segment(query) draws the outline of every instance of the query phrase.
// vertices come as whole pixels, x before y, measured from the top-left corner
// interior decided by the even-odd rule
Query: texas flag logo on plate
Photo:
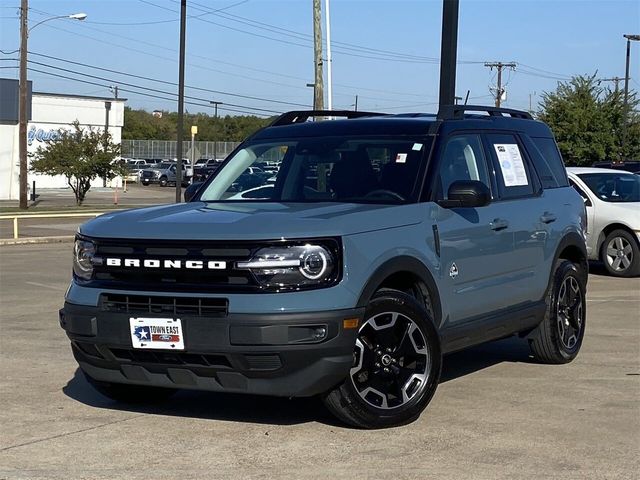
[[[131,338],[133,348],[167,349],[174,350],[184,350],[184,342],[181,323],[180,319],[154,318],[130,318]]]

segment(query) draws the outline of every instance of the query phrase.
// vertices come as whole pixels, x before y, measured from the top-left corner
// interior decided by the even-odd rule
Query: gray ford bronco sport
[[[438,384],[444,354],[515,334],[527,341],[538,361],[554,364],[567,363],[577,356],[585,332],[587,267],[585,241],[586,216],[582,199],[570,185],[550,128],[521,111],[460,105],[447,120],[424,114],[387,115],[357,112],[289,112],[246,140],[204,184],[190,186],[185,195],[189,202],[105,214],[80,226],[74,248],[73,276],[59,320],[70,339],[73,353],[88,381],[102,394],[120,401],[158,400],[181,388],[294,397],[320,395],[329,410],[346,423],[366,429],[393,426],[414,421],[430,401]],[[274,177],[238,193],[236,179],[252,165],[266,162],[278,166]],[[317,116],[347,117],[322,121],[307,121]]]

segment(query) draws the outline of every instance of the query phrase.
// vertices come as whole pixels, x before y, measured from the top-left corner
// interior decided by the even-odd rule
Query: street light
[[[622,139],[622,149],[621,153],[624,157],[624,149],[626,145],[626,140],[628,129],[628,93],[630,74],[630,49],[631,41],[640,41],[640,35],[634,34],[624,34],[623,37],[627,39],[626,54],[625,86],[624,89],[624,131]]]
[[[215,128],[217,128],[218,110],[218,106],[223,104],[223,102],[215,101],[210,101],[209,103],[214,106],[214,157],[214,161],[217,161],[217,139],[218,137],[216,131],[215,133]]]
[[[28,0],[21,0],[20,27],[21,38],[20,51],[19,98],[19,191],[19,203],[20,209],[28,209],[27,195],[28,181],[27,144],[27,42],[29,33],[37,26],[49,21],[57,19],[70,19],[82,21],[87,18],[87,14],[83,13],[78,13],[70,15],[64,15],[47,18],[35,24],[30,28],[28,28]]]

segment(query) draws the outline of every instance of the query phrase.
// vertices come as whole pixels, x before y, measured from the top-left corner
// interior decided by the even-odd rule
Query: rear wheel
[[[637,242],[629,232],[619,229],[612,232],[606,237],[601,247],[601,259],[606,269],[611,275],[621,277],[630,277],[640,275],[640,249]]]
[[[536,358],[544,363],[561,364],[570,362],[577,356],[583,340],[585,329],[586,314],[585,281],[584,276],[576,265],[567,260],[557,260],[552,281],[548,291],[546,301],[547,305],[544,319],[540,324],[530,335],[529,339],[531,348]]]
[[[426,407],[436,390],[440,376],[441,366],[441,354],[438,335],[428,314],[416,300],[403,292],[392,290],[382,290],[375,295],[366,309],[364,322],[359,331],[356,341],[353,364],[348,376],[343,383],[324,396],[325,404],[331,412],[344,422],[362,428],[381,428],[402,425],[415,420]]]
[[[99,381],[94,379],[87,374],[83,372],[88,383],[97,391],[101,394],[113,400],[125,403],[155,403],[160,402],[172,396],[177,391],[174,389],[157,387],[123,384]]]

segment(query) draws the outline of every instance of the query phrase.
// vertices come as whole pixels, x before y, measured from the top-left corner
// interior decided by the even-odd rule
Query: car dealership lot
[[[375,431],[359,431],[339,425],[315,399],[282,399],[181,391],[170,402],[149,407],[133,407],[114,403],[91,390],[78,373],[64,332],[59,328],[57,317],[71,269],[71,243],[63,244],[0,247],[0,358],[2,369],[0,380],[0,478],[140,478],[271,478],[281,475],[296,478],[354,477],[369,478],[557,478],[571,475],[581,478],[633,478],[640,469],[640,279],[614,279],[597,272],[589,277],[587,333],[581,354],[574,363],[560,367],[531,363],[525,342],[515,339],[503,340],[445,357],[442,383],[430,405],[417,422],[401,428]]]

